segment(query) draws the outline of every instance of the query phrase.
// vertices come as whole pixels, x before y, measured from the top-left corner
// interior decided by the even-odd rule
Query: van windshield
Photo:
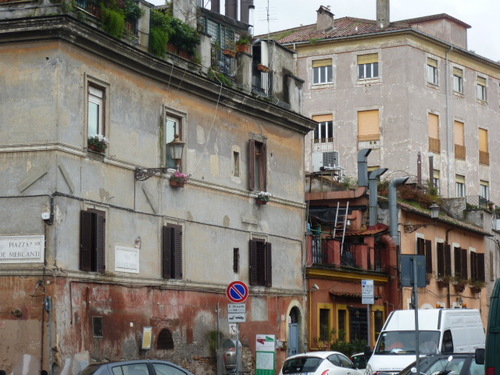
[[[415,331],[390,331],[381,333],[375,349],[375,354],[408,354],[416,352],[416,342]],[[435,354],[439,352],[438,348],[439,342],[439,331],[419,331],[419,350],[421,354]]]

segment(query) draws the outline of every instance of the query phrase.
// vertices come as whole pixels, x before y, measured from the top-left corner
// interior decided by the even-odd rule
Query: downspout
[[[450,122],[450,107],[449,109],[450,101],[450,90],[449,77],[450,73],[449,64],[449,60],[448,55],[453,51],[454,47],[452,45],[446,53],[445,58],[445,80],[446,102],[446,132],[447,140],[446,138],[447,148],[447,196],[450,197],[452,196],[451,187],[452,182],[451,169],[451,161],[452,148],[451,150],[452,144],[451,139],[453,138],[453,134],[452,129]],[[432,174],[433,170],[428,173]]]
[[[398,246],[400,245],[399,237],[398,232],[398,217],[397,198],[397,194],[396,187],[402,185],[407,181],[409,177],[402,177],[394,179],[390,182],[389,187],[388,195],[389,200],[389,204],[390,224],[389,223],[390,230],[390,234],[393,239]]]
[[[357,158],[358,165],[358,186],[361,187],[367,187],[368,185],[367,159],[368,156],[372,150],[373,149],[363,149],[358,152],[358,160]]]
[[[378,178],[388,170],[387,168],[381,168],[373,171],[369,174],[369,225],[372,226],[377,224],[378,218]]]

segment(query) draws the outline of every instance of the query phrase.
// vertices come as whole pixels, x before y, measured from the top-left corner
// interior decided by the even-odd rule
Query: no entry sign
[[[228,285],[226,292],[226,294],[229,300],[234,303],[241,303],[245,301],[248,297],[249,292],[248,287],[246,284],[240,281],[234,281]]]

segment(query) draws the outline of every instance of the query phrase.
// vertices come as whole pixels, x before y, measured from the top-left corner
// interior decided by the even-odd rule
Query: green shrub
[[[125,15],[123,10],[116,8],[109,8],[101,2],[101,14],[102,28],[104,31],[117,38],[121,38],[125,29]]]

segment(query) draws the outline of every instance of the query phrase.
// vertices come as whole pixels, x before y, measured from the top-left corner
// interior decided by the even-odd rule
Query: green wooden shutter
[[[250,240],[249,243],[249,280],[250,285],[256,285],[257,279],[257,242],[254,240]]]

